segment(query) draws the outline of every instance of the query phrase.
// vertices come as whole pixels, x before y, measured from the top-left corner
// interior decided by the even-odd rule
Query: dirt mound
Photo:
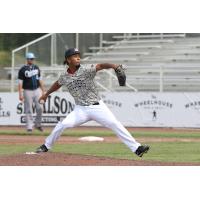
[[[49,152],[47,153],[38,154],[30,155],[24,154],[20,154],[9,156],[1,156],[0,159],[0,165],[3,166],[176,166],[184,166],[182,165],[190,166],[188,165],[194,166],[195,164],[193,163],[176,163],[170,162],[170,163],[154,161],[150,161],[136,160],[116,159],[101,157],[92,156],[80,155],[76,155],[60,153],[55,153]],[[198,163],[195,165],[200,165],[200,163]]]

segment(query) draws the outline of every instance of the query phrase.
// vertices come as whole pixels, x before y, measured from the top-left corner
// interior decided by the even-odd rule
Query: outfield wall
[[[118,93],[102,92],[100,95],[102,99],[119,120],[126,126],[135,127],[196,127],[196,128],[200,127],[200,93],[156,93],[158,92],[150,93],[138,93],[122,92]],[[44,125],[55,125],[58,120],[58,116],[61,120],[73,110],[75,105],[72,97],[67,93],[62,93],[53,93],[47,100],[44,106],[43,121]],[[0,125],[20,125],[25,124],[25,120],[24,107],[23,103],[18,100],[18,93],[0,93]],[[84,125],[91,126],[99,125],[94,122],[89,122]],[[35,108],[33,108],[34,112],[35,114]]]

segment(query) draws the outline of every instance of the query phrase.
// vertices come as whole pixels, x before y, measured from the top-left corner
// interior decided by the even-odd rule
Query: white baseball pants
[[[99,101],[100,105],[81,106],[77,105],[76,105],[74,110],[61,122],[58,122],[58,123],[51,133],[46,139],[45,142],[45,146],[49,149],[51,149],[56,140],[57,140],[62,133],[64,129],[69,128],[75,127],[80,125],[91,120],[93,120],[110,129],[128,146],[131,150],[131,151],[135,152],[136,150],[140,145],[131,135],[128,131],[115,117],[102,100]]]

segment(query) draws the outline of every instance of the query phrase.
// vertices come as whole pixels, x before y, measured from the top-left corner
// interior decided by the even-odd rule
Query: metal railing
[[[50,34],[52,33],[48,34],[47,34],[39,38],[28,43],[17,48],[12,51],[12,56],[11,71],[11,92],[14,92],[14,88],[15,72],[15,53],[21,50],[21,49],[25,49],[25,53],[27,53],[29,50],[29,46],[38,42],[46,38],[51,36],[53,39],[53,35],[55,34]],[[53,50],[51,50],[52,54],[53,54]],[[52,44],[51,49],[53,46]],[[53,57],[53,55],[51,56]]]

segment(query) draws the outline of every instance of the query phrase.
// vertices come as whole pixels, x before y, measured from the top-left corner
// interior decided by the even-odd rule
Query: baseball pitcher
[[[140,157],[149,150],[149,146],[145,145],[142,145],[136,141],[128,131],[115,117],[104,103],[100,98],[94,82],[94,78],[97,72],[104,69],[108,69],[112,68],[114,70],[119,81],[119,86],[124,86],[126,82],[126,76],[122,65],[111,64],[107,63],[94,65],[84,65],[80,64],[80,54],[79,50],[74,48],[69,48],[65,53],[65,59],[64,64],[68,65],[67,69],[51,87],[45,94],[40,97],[40,101],[46,101],[47,97],[53,92],[59,89],[60,87],[65,86],[67,87],[70,94],[74,97],[76,106],[74,110],[62,121],[57,124],[51,133],[46,139],[44,144],[39,147],[36,151],[37,153],[46,152],[51,149],[56,141],[62,133],[64,129],[78,126],[91,120],[93,120],[110,129],[130,148],[130,150]]]

